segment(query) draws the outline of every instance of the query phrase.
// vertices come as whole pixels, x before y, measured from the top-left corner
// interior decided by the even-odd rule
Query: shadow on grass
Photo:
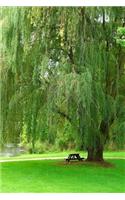
[[[73,165],[75,166],[75,165],[79,166],[77,165],[89,166],[87,167],[91,166],[89,167],[93,166],[97,167],[110,168],[114,167],[114,164],[110,163],[111,162],[104,161],[94,162],[96,161],[92,162],[86,161],[87,160],[81,161],[72,161],[68,162],[64,160],[63,162],[62,160],[58,162],[57,161],[56,165],[66,166],[70,166],[69,167]]]

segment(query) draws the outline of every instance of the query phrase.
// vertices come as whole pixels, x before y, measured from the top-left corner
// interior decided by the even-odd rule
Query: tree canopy
[[[103,160],[103,148],[110,140],[119,148],[124,148],[125,140],[125,47],[125,12],[124,7],[73,7],[69,8],[57,7],[3,7],[1,17],[1,33],[2,37],[1,52],[1,145],[10,141],[16,143],[28,143],[32,145],[32,151],[35,151],[35,145],[37,141],[46,141],[50,144],[54,144],[59,140],[62,149],[67,143],[71,145],[88,151],[88,160]]]

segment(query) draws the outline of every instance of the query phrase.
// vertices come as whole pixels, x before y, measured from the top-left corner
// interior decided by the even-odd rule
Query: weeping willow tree
[[[124,110],[125,92],[125,79],[124,75],[125,71],[124,28],[125,20],[124,8],[83,7],[75,8],[35,7],[19,8],[21,7],[5,8],[3,6],[1,19],[3,40],[2,45],[2,50],[1,75],[2,79],[1,84],[1,103],[2,129],[1,140],[4,143],[10,140],[14,142],[18,143],[25,129],[27,136],[27,142],[31,142],[34,151],[36,141],[45,127],[48,140],[53,142],[61,125],[69,123],[73,130],[76,143],[83,149],[88,151],[88,160],[103,160],[103,153],[104,147],[110,138],[120,145],[124,146],[125,136],[125,114]]]

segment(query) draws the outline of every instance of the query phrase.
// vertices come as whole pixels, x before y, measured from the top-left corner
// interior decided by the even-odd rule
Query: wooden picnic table
[[[68,158],[66,158],[66,161],[70,162],[70,160],[77,160],[81,161],[85,158],[79,157],[81,156],[77,153],[72,153],[74,154],[69,154]]]

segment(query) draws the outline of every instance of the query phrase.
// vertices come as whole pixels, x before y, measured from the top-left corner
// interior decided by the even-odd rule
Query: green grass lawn
[[[61,157],[63,158],[68,156],[68,154],[73,153],[73,151],[65,151],[61,152],[52,152],[40,154],[22,154],[17,156],[9,157],[0,157],[0,160],[8,160],[17,159],[21,159],[36,158],[40,158],[55,157]],[[109,152],[104,152],[104,158],[112,157],[116,157],[125,158],[125,151],[116,151],[112,152],[108,151]],[[74,152],[79,153],[80,153],[80,155],[86,158],[87,156],[87,152],[79,151],[80,152],[75,151]]]
[[[56,192],[54,193],[60,192],[64,193],[71,192],[77,192],[75,193],[82,192],[125,192],[125,160],[115,159],[106,160],[113,165],[107,167],[96,165],[98,164],[92,164],[84,162],[84,161],[80,163],[76,161],[70,164],[65,164],[64,160],[49,160],[31,161],[13,162],[9,162],[1,163],[1,192],[7,192],[5,193],[11,192],[15,193],[16,192],[32,192],[36,193],[48,192],[46,193],[52,192]]]

